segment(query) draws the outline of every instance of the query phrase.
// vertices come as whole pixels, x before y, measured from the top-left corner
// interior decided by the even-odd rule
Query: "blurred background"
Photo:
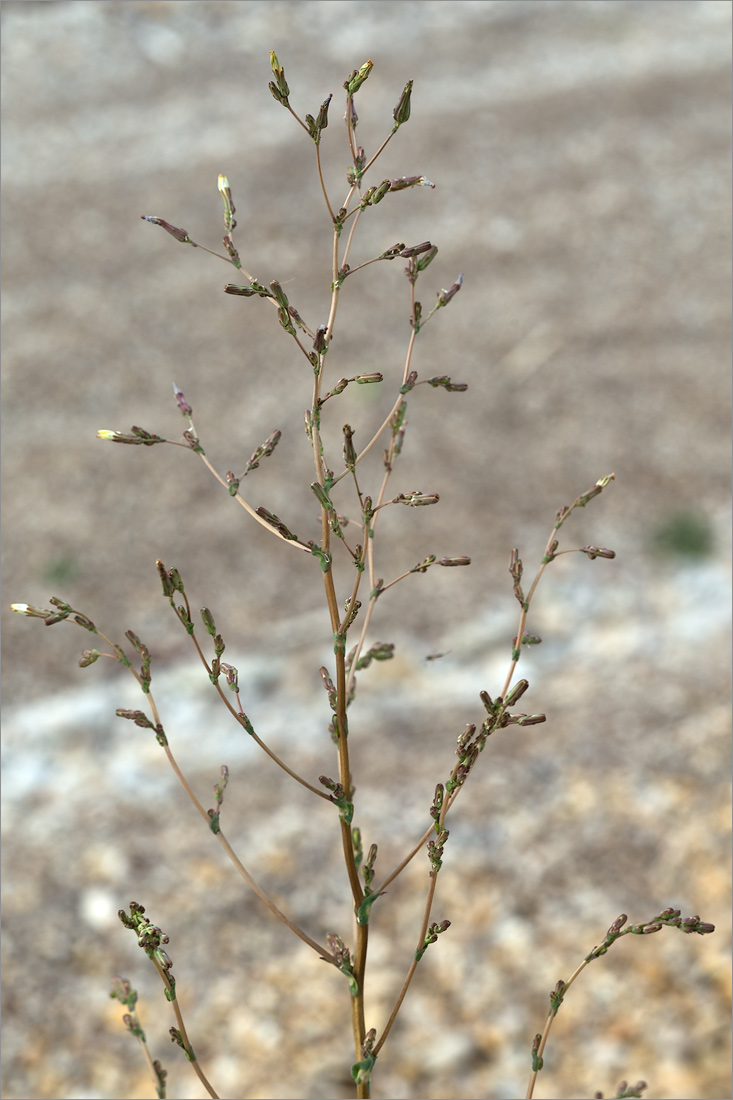
[[[494,738],[456,808],[433,916],[454,926],[426,956],[375,1074],[375,1097],[506,1097],[525,1094],[532,1037],[543,1026],[549,989],[574,969],[621,911],[640,922],[672,904],[718,925],[715,936],[627,938],[579,980],[555,1025],[537,1096],[580,1097],[643,1077],[650,1097],[729,1097],[730,911],[730,5],[722,2],[486,0],[5,2],[3,6],[3,309],[4,1097],[149,1097],[144,1065],[106,992],[114,972],[133,980],[152,1051],[170,1070],[170,1096],[205,1095],[168,1042],[161,994],[115,912],[135,898],[168,933],[182,1004],[199,1058],[223,1097],[349,1097],[346,988],[241,888],[185,801],[151,735],[115,718],[114,708],[141,704],[112,661],[77,667],[88,634],[11,615],[8,603],[64,597],[118,641],[133,628],[154,652],[153,686],[173,748],[206,805],[221,762],[232,768],[223,827],[253,873],[316,939],[350,932],[334,815],[282,782],[224,713],[161,591],[154,560],[179,567],[194,608],[209,605],[241,676],[243,704],[259,733],[309,779],[335,768],[318,668],[333,656],[317,564],[279,545],[240,510],[193,455],[173,447],[125,448],[99,442],[96,429],[139,426],[175,439],[183,428],[171,383],[186,392],[204,448],[218,471],[238,470],[276,427],[283,441],[246,483],[248,500],[276,512],[304,539],[319,537],[302,415],[310,399],[310,372],[264,302],[222,294],[234,271],[139,218],[158,215],[218,251],[224,229],[216,176],[227,173],[237,209],[236,241],[245,267],[263,283],[276,277],[311,328],[328,319],[331,239],[309,140],[268,91],[270,50],[277,51],[301,117],[335,93],[322,145],[327,187],[337,205],[346,193],[342,82],[369,57],[375,68],[357,96],[358,139],[370,155],[387,135],[404,82],[413,78],[412,113],[376,166],[376,179],[420,173],[437,185],[392,195],[361,219],[354,261],[430,238],[440,252],[417,286],[425,308],[462,273],[463,290],[419,335],[413,364],[422,377],[449,373],[468,393],[417,388],[394,489],[440,493],[439,506],[383,515],[378,571],[387,582],[429,554],[472,556],[472,568],[411,576],[380,599],[371,640],[396,641],[396,658],[363,674],[351,724],[359,823],[385,874],[423,831],[435,783],[449,773],[456,735],[482,717],[478,690],[500,691],[518,618],[506,565],[516,545],[531,580],[558,510],[613,470],[617,480],[563,529],[564,547],[595,543],[617,550],[613,562],[567,554],[546,571],[528,627],[545,639],[519,666],[531,683],[526,709],[548,712],[548,724]],[[328,367],[333,379],[379,369],[386,382],[348,391],[323,412],[335,465],[346,420],[363,446],[392,405],[409,338],[409,291],[400,262],[375,264],[346,281]],[[423,856],[373,909],[371,1027],[385,1023],[414,949],[427,879]],[[380,454],[363,466],[367,492],[380,476]]]

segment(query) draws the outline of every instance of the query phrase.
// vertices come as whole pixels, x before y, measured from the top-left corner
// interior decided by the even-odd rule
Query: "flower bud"
[[[410,114],[410,102],[413,80],[409,80],[406,84],[401,96],[393,111],[393,116],[395,123],[393,130],[394,133],[401,125],[409,120]]]
[[[173,386],[175,397],[179,408],[183,416],[190,420],[192,416],[192,408],[187,402],[183,393],[178,386],[174,382]]]
[[[374,64],[371,60],[367,60],[359,69],[353,71],[344,83],[344,87],[347,91],[348,96],[352,97],[368,77]]]
[[[275,77],[275,81],[270,83],[269,87],[274,97],[285,106],[288,106],[289,88],[286,81],[284,71],[274,51],[270,51],[270,62],[272,71]]]
[[[448,290],[441,290],[438,295],[438,306],[446,306],[458,292],[461,288],[463,280],[463,275],[459,274],[458,278]]]
[[[598,557],[609,559],[615,559],[615,551],[605,548],[588,545],[580,548],[580,551],[584,553],[592,560]]]
[[[163,227],[166,231],[175,237],[181,243],[194,243],[185,230],[175,227],[163,219],[152,216],[142,215],[141,219]]]
[[[270,287],[274,297],[280,307],[287,309],[289,304],[287,296],[277,280],[270,281]]]
[[[207,632],[210,636],[215,637],[217,633],[215,624],[212,613],[208,608],[205,607],[201,609],[201,617]]]
[[[231,232],[236,226],[236,221],[234,217],[235,211],[235,207],[233,201],[228,179],[225,175],[219,174],[218,179],[218,188],[222,196],[224,202],[225,212],[224,219],[227,232]]]
[[[505,703],[508,706],[513,706],[521,697],[525,693],[529,686],[528,680],[522,678],[509,693],[506,698]]]
[[[356,452],[353,443],[353,431],[350,425],[346,424],[343,428],[344,440],[344,458],[347,469],[354,469],[356,461]]]
[[[407,247],[402,250],[400,255],[405,258],[409,258],[416,255],[430,251],[434,247],[430,241],[426,241],[418,245]],[[395,186],[395,184],[400,184],[400,181],[396,181],[390,181],[391,186],[391,190],[397,190],[400,188]]]

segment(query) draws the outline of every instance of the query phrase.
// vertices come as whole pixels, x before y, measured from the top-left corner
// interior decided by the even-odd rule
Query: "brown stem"
[[[536,1053],[537,1058],[541,1059],[544,1051],[552,1024],[556,1014],[551,1008],[546,1021],[539,1046]],[[578,966],[569,980],[565,985],[562,992],[563,998],[570,987],[582,971],[589,964],[590,959],[586,959]],[[526,1095],[526,1100],[531,1100],[534,1094],[534,1089],[539,1070],[534,1070],[531,1075]]]
[[[177,996],[174,994],[171,1002],[176,1018],[182,1042],[190,1064],[209,1095],[214,1100],[219,1100],[218,1095],[214,1090],[202,1070],[195,1055],[185,1027]],[[173,993],[173,986],[167,972],[154,957],[152,960],[169,993]]]
[[[419,960],[415,957],[422,948],[426,937],[437,879],[436,872],[431,869],[428,893],[422,926],[415,953],[401,990],[394,1007],[381,1036],[373,1048],[373,1055],[377,1055],[384,1043],[393,1025],[413,977]]]

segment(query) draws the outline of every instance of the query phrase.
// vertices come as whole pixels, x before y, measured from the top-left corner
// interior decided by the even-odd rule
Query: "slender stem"
[[[269,757],[283,770],[301,785],[318,796],[329,802],[328,796],[325,792],[314,786],[293,770],[264,742],[254,730],[250,728],[247,733]],[[234,708],[218,681],[214,686],[225,706],[240,724],[245,716],[238,698],[239,710]],[[211,667],[201,649],[194,633],[191,638],[202,662],[208,673],[211,674]],[[190,616],[190,606],[184,594],[185,603],[189,606],[189,618]]]
[[[244,498],[237,492],[235,498],[240,505],[262,526],[270,533],[294,548],[310,553],[310,548],[297,540],[289,540],[272,526],[252,508]],[[228,484],[216,470],[204,454],[200,454],[199,456],[203,462],[221,485],[228,489]]]
[[[167,972],[156,959],[152,958],[153,963],[169,993],[172,997],[171,1003],[175,1014],[182,1042],[190,1064],[209,1095],[214,1100],[219,1100],[218,1095],[214,1090],[200,1067],[192,1046],[187,1034],[177,995],[173,991],[173,986]]]
[[[393,130],[388,136],[363,169],[362,176],[365,175],[368,170],[374,163],[394,135],[397,130]]]
[[[316,151],[317,167],[319,179],[325,203],[332,221],[334,220],[333,210],[329,201],[323,177],[320,153],[320,145],[316,143]]]
[[[551,1010],[546,1020],[539,1046],[536,1053],[538,1060],[542,1058],[552,1024],[556,1014]],[[563,998],[570,987],[582,971],[588,964],[592,960],[586,959],[578,966],[564,987],[562,992]],[[531,1100],[534,1094],[534,1089],[539,1070],[534,1070],[530,1078],[525,1100]]]
[[[383,1045],[394,1023],[417,967],[419,959],[416,957],[424,945],[427,932],[437,879],[436,871],[431,870],[430,875],[428,892],[422,926],[415,953],[401,990],[382,1034],[374,1046],[373,1053],[376,1057]]]

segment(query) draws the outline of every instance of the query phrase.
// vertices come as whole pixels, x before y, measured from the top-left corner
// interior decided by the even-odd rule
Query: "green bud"
[[[236,226],[236,220],[234,219],[235,209],[230,188],[228,179],[225,175],[219,174],[218,179],[218,187],[223,199],[225,210],[224,220],[227,232],[231,232]]]
[[[353,71],[344,83],[344,87],[347,91],[348,96],[352,97],[368,77],[374,64],[371,60],[367,60],[359,69]]]
[[[287,309],[289,305],[288,298],[278,281],[274,280],[270,282],[270,286],[273,296],[281,308]]]
[[[274,97],[285,106],[288,106],[288,98],[290,90],[286,81],[284,71],[274,51],[270,51],[270,62],[272,71],[275,77],[275,81],[270,83],[269,87]]]
[[[328,511],[333,510],[333,505],[326,489],[317,482],[315,482],[310,485],[312,490],[322,507]]]
[[[208,608],[205,607],[201,609],[201,617],[208,634],[213,637],[216,637],[217,632],[213,616]]]
[[[406,84],[401,96],[396,106],[393,111],[393,116],[395,123],[393,130],[394,133],[401,125],[409,120],[410,114],[410,102],[413,80],[409,80]]]

